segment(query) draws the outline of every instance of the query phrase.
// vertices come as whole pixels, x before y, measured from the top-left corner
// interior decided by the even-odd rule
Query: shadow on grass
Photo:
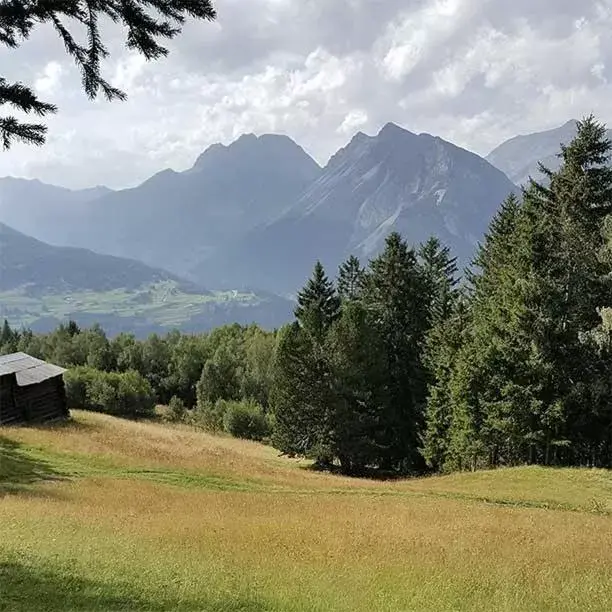
[[[300,469],[312,472],[325,473],[344,478],[353,478],[359,480],[390,481],[400,481],[423,477],[426,474],[418,472],[408,472],[386,471],[379,468],[364,468],[357,471],[349,472],[343,471],[339,465],[320,465],[315,463],[311,465],[300,466]]]
[[[221,600],[189,599],[156,601],[130,591],[129,587],[119,584],[111,584],[46,570],[38,570],[16,562],[0,562],[0,582],[1,588],[0,611],[13,612],[63,612],[68,610],[78,612],[92,612],[145,611],[149,612],[176,611],[262,612],[267,609],[264,603],[253,599],[247,599],[239,597]]]
[[[71,417],[62,418],[46,422],[26,424],[25,427],[32,429],[37,429],[55,431],[64,431],[87,432],[94,431],[98,429],[95,425],[76,420]]]
[[[35,495],[30,486],[43,482],[66,480],[66,475],[62,474],[47,461],[29,456],[20,443],[0,435],[0,498],[9,494],[25,493]]]

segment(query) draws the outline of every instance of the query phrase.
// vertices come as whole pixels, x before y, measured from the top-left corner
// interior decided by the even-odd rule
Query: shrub
[[[186,408],[184,403],[178,396],[173,396],[170,401],[168,406],[169,410],[169,420],[173,422],[180,422],[184,421],[186,414]]]
[[[207,430],[213,432],[218,432],[223,430],[223,420],[227,408],[228,402],[224,400],[218,400],[214,403],[206,401],[200,401],[193,415],[193,420],[194,424]]]
[[[123,373],[105,372],[88,367],[79,367],[67,372],[65,376],[67,398],[69,407],[106,413],[118,416],[136,417],[153,415],[155,404],[154,394],[150,384],[138,372],[130,371]]]
[[[64,374],[64,378],[68,408],[73,409],[91,410],[92,408],[89,403],[88,394],[88,390],[99,372],[93,368],[83,366],[70,369]]]
[[[251,401],[247,402],[230,402],[225,411],[223,419],[223,426],[226,432],[236,437],[245,439],[261,441],[270,435],[271,431],[271,424],[261,406]]]

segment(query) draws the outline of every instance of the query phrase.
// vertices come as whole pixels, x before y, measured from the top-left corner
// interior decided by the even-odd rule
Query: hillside
[[[389,231],[399,231],[411,244],[418,244],[434,234],[450,246],[462,265],[468,264],[492,217],[501,203],[516,188],[505,175],[478,156],[436,137],[426,134],[417,135],[389,123],[374,138],[360,133],[330,160],[320,177],[274,221],[253,231],[243,239],[230,244],[210,261],[206,261],[194,270],[193,276],[202,282],[224,287],[259,287],[282,294],[294,292],[309,275],[316,260],[321,259],[331,274],[348,254],[355,254],[365,262],[379,252]]]
[[[541,132],[517,136],[503,143],[493,150],[486,158],[492,165],[498,168],[503,172],[517,185],[527,184],[530,176],[537,180],[543,178],[538,167],[538,162],[542,162],[545,166],[554,171],[559,168],[560,162],[558,156],[560,145],[569,143],[576,136],[576,120],[571,120],[557,128]],[[612,129],[608,133],[608,138],[612,138]]]
[[[0,430],[0,582],[2,589],[0,609],[18,612],[43,609],[47,612],[111,610],[309,611],[414,610],[609,610],[612,590],[612,481],[609,473],[601,470],[512,469],[390,482],[361,481],[309,471],[306,463],[280,457],[269,447],[201,433],[186,428],[128,422],[101,415],[75,412],[73,423],[44,427]]]
[[[137,261],[99,254],[83,249],[51,246],[0,224],[0,318],[6,317],[14,326],[26,325],[37,331],[49,331],[68,318],[72,318],[82,325],[102,324],[111,335],[129,330],[140,336],[153,332],[163,332],[175,327],[188,331],[203,331],[222,324],[237,322],[246,324],[256,321],[267,327],[276,327],[291,317],[292,303],[275,296],[263,294],[209,291],[160,269],[155,269]]]
[[[76,291],[107,291],[119,288],[134,290],[145,284],[173,281],[183,289],[195,292],[200,290],[193,284],[186,282],[162,270],[152,268],[140,262],[96,253],[85,249],[53,246],[37,240],[0,223],[0,291],[10,291],[26,285],[30,294],[39,294],[48,292],[61,293]]]

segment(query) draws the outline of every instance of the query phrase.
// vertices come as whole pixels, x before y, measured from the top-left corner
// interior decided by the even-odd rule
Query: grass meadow
[[[71,422],[43,428],[0,428],[0,610],[13,611],[259,611],[307,611],[546,610],[607,611],[612,609],[612,474],[606,471],[522,468],[390,482],[359,480],[313,472],[305,462],[279,457],[275,450],[253,443],[208,435],[185,427],[124,421],[103,415],[75,412]]]

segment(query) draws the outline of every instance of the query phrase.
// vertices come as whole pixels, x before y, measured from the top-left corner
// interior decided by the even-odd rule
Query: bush
[[[88,367],[77,367],[67,372],[65,378],[67,398],[69,408],[95,411],[119,416],[136,417],[153,415],[155,404],[154,393],[148,381],[135,371],[130,371],[123,373],[105,372]]]
[[[64,374],[64,378],[68,408],[72,409],[91,410],[88,397],[88,391],[94,379],[98,376],[99,372],[93,368],[83,366],[70,369]]]
[[[170,401],[168,406],[169,410],[169,420],[172,422],[181,422],[185,420],[186,412],[186,408],[184,403],[178,396],[173,396]]]
[[[223,418],[223,426],[225,431],[236,437],[251,440],[262,441],[271,434],[271,425],[269,420],[261,406],[253,402],[230,402],[225,411]]]
[[[203,428],[211,432],[218,432],[223,430],[223,420],[227,408],[228,402],[224,400],[218,400],[214,403],[206,401],[200,401],[196,409],[193,414],[193,424]]]

